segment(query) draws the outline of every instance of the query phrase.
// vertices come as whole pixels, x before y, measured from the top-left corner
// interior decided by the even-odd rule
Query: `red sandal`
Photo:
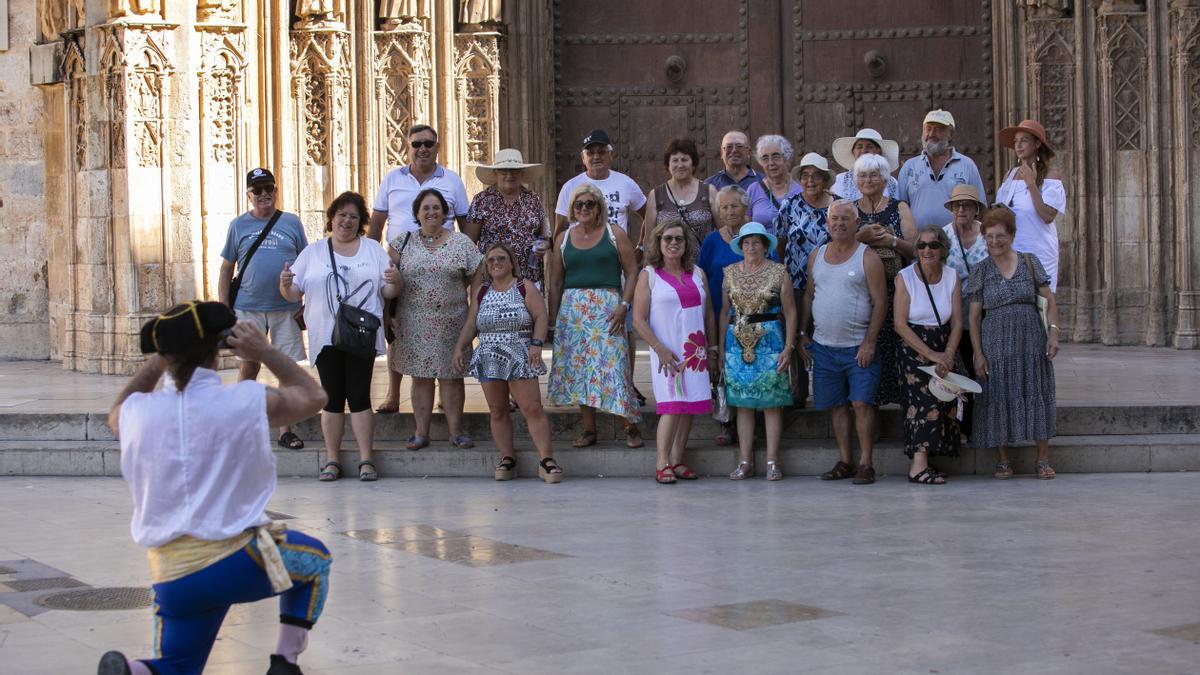
[[[676,478],[686,480],[695,480],[699,477],[697,472],[687,465],[680,463],[672,467],[672,471]]]
[[[656,482],[660,484],[675,484],[677,480],[672,465],[667,465],[660,469],[656,469]]]

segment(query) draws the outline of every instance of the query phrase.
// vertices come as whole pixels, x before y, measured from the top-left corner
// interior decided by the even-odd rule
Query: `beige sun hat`
[[[975,381],[958,373],[950,372],[944,378],[936,375],[936,367],[931,365],[919,367],[919,370],[930,374],[929,388],[930,392],[941,401],[948,402],[955,400],[961,392],[981,393],[982,387]]]
[[[834,176],[825,157],[815,152],[809,152],[803,156],[798,164],[791,171],[793,180],[798,180],[803,168],[807,166],[810,166],[819,170],[824,174],[826,183],[832,183]]]
[[[496,181],[495,171],[503,169],[512,170],[525,170],[523,182],[531,182],[536,180],[542,175],[544,168],[541,163],[526,163],[520,151],[516,149],[508,148],[497,151],[491,164],[479,164],[474,167],[477,178],[485,185],[495,185]]]
[[[895,171],[900,167],[899,154],[899,147],[897,141],[884,139],[878,131],[870,128],[864,128],[859,130],[855,136],[837,138],[832,145],[832,154],[837,163],[848,170],[852,170],[855,159],[852,150],[854,143],[860,139],[870,140],[881,148],[882,154],[889,163],[891,171]]]
[[[987,210],[988,206],[980,197],[975,187],[968,184],[961,184],[954,187],[949,198],[944,204],[944,208],[951,210],[951,206],[954,202],[961,201],[971,201],[975,203],[980,214]]]

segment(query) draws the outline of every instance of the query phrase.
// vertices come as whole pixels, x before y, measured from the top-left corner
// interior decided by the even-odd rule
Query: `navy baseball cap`
[[[261,167],[251,170],[246,177],[246,187],[251,187],[262,184],[275,184],[275,178],[270,170]]]
[[[590,146],[598,144],[603,145],[611,145],[611,141],[607,133],[601,129],[595,129],[588,134],[583,141],[583,148],[585,149]]]

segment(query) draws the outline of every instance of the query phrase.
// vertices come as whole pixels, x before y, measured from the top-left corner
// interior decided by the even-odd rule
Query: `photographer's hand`
[[[118,396],[108,415],[108,425],[115,435],[119,435],[118,425],[121,405],[131,394],[139,392],[144,393],[153,391],[166,368],[167,362],[165,358],[158,354],[151,354],[130,380]]]

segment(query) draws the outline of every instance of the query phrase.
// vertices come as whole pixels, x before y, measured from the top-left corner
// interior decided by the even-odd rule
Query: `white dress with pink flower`
[[[650,292],[649,323],[657,339],[676,355],[682,367],[672,378],[659,372],[659,360],[655,351],[650,352],[652,381],[657,414],[706,414],[712,411],[711,389],[708,369],[704,303],[707,293],[700,268],[696,265],[690,273],[685,272],[679,279],[662,269],[646,267]]]

